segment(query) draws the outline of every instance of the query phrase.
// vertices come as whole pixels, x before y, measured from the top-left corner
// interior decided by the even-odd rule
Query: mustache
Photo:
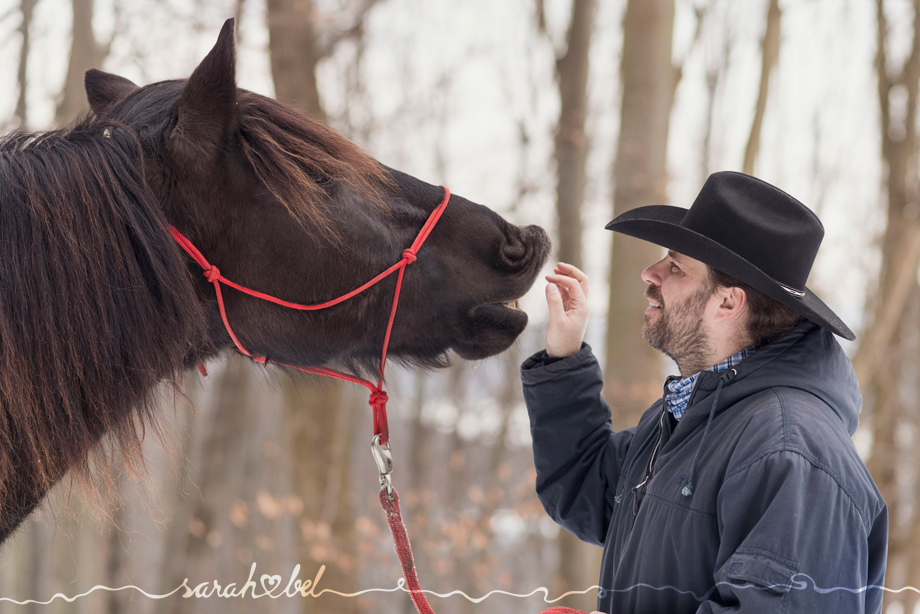
[[[658,287],[649,285],[646,290],[645,295],[647,299],[655,302],[662,308],[664,308],[664,303],[663,298]]]

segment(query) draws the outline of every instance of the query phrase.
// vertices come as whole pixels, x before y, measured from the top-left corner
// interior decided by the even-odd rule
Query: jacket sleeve
[[[556,522],[582,540],[597,545],[604,544],[617,483],[635,429],[629,429],[616,433],[612,431],[609,407],[601,396],[602,382],[600,368],[589,346],[583,345],[581,351],[572,356],[546,364],[538,353],[526,361],[522,367],[524,397],[530,417],[538,496],[547,512]]]
[[[816,612],[880,613],[887,538],[887,511],[883,503],[875,510],[860,509],[832,472],[806,454],[787,449],[767,453],[753,459],[726,475],[718,500],[719,527],[721,542],[718,560],[723,562],[715,574],[716,590],[723,606],[707,600],[696,610],[699,614],[736,612],[745,614],[779,612],[812,614]]]

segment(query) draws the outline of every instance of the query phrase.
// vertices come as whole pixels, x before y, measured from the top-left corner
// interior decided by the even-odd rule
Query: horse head
[[[91,69],[86,76],[86,90],[94,115],[135,133],[143,151],[145,178],[161,203],[165,219],[190,239],[223,276],[237,283],[297,304],[317,304],[345,294],[398,261],[445,193],[443,189],[382,165],[330,128],[275,101],[236,87],[233,21],[226,22],[215,46],[187,80],[167,81],[141,87],[122,77]],[[466,359],[484,358],[507,349],[526,326],[528,316],[511,305],[531,287],[549,252],[549,241],[542,228],[514,226],[485,207],[453,194],[441,219],[418,254],[418,260],[406,269],[389,355],[408,363],[439,366],[452,351]],[[297,312],[228,289],[224,292],[227,316],[240,340],[252,352],[285,363],[303,366],[339,364],[355,369],[373,370],[378,362],[393,291],[392,277],[349,301],[321,311]],[[208,337],[214,351],[232,346],[215,307],[214,288],[191,261],[199,298],[209,314]]]

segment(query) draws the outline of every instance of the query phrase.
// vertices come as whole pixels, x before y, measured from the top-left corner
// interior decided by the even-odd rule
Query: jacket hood
[[[862,397],[852,365],[832,333],[807,320],[771,343],[765,345],[735,368],[736,376],[725,384],[720,392],[717,412],[750,395],[778,386],[803,390],[818,398],[830,407],[842,421],[851,437],[858,426],[858,418],[862,405]],[[708,413],[711,396],[700,392],[715,391],[719,382],[719,374],[703,373],[708,377],[701,377],[693,405],[700,401]]]

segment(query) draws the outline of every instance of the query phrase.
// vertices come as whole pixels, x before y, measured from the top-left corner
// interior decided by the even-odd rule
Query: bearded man
[[[880,612],[887,551],[888,509],[850,439],[857,426],[862,399],[852,367],[833,334],[852,340],[855,335],[805,284],[825,231],[817,217],[793,197],[762,181],[740,173],[722,172],[711,175],[689,210],[670,206],[644,206],[618,216],[606,228],[664,246],[668,255],[642,272],[649,302],[643,327],[646,341],[675,360],[680,375],[666,378],[663,397],[648,408],[636,427],[614,433],[609,408],[601,396],[601,371],[590,347],[582,342],[588,319],[588,278],[574,266],[559,264],[547,279],[549,314],[545,348],[522,365],[525,399],[531,419],[538,496],[554,520],[579,538],[604,547],[597,610],[616,614]]]

